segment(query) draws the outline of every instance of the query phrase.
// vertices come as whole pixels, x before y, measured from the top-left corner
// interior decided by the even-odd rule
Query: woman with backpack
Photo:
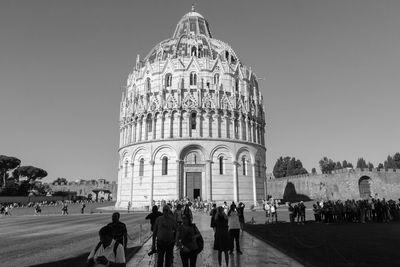
[[[182,225],[180,225],[177,231],[176,240],[176,244],[180,251],[180,255],[182,262],[183,267],[195,267],[196,265],[197,255],[202,251],[204,244],[202,237],[196,225],[192,223],[191,218],[183,214],[182,219]]]

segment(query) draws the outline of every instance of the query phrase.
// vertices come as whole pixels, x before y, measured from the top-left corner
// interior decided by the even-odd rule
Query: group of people
[[[125,254],[127,246],[127,229],[125,224],[120,221],[120,214],[116,212],[112,214],[112,222],[103,227],[99,231],[99,235],[100,241],[91,251],[88,257],[87,262],[87,266],[94,267],[101,267],[105,266],[116,267],[125,267],[126,263]]]
[[[183,267],[192,267],[196,266],[197,256],[203,249],[204,241],[199,230],[193,221],[192,205],[190,201],[177,203],[175,207],[167,203],[162,208],[162,214],[156,205],[152,207],[152,212],[145,217],[150,221],[153,234],[152,243],[152,248],[149,254],[157,253],[157,266],[161,267],[165,265],[167,267],[172,265],[173,261],[173,251],[174,247],[178,248]],[[229,258],[228,253],[233,254],[234,246],[238,255],[242,254],[239,241],[240,230],[243,230],[244,220],[244,209],[245,205],[240,202],[237,208],[235,202],[228,206],[224,201],[224,205],[217,208],[216,203],[212,204],[210,211],[211,221],[210,226],[214,231],[214,250],[218,250],[218,262],[220,267],[222,263],[222,255],[224,252],[226,267],[229,263]]]
[[[272,198],[271,198],[267,200],[268,201],[263,200],[263,208],[265,212],[266,218],[266,224],[269,223],[275,222],[276,224],[278,221],[278,217],[277,208],[279,204],[277,200],[275,200]]]
[[[400,198],[397,204],[395,200],[376,199],[372,198],[367,200],[350,200],[342,201],[338,200],[336,201],[316,202],[313,206],[314,217],[316,222],[333,223],[356,222],[362,223],[371,222],[383,222],[396,221],[400,220]]]

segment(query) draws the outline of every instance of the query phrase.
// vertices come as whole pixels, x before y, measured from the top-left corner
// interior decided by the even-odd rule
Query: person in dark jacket
[[[155,204],[152,208],[152,212],[145,217],[146,220],[150,220],[151,227],[151,231],[153,231],[154,225],[155,222],[158,217],[162,215],[162,213],[158,211],[158,208]]]

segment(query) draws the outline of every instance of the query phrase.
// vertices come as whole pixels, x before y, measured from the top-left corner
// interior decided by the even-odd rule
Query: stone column
[[[239,162],[235,161],[233,163],[232,161],[233,167],[233,191],[234,201],[236,205],[238,201],[238,173],[237,166],[238,168],[238,163]]]
[[[141,117],[139,118],[138,119],[138,127],[137,140],[138,142],[142,141],[142,117]]]
[[[203,137],[206,137],[207,138],[211,137],[210,132],[210,125],[211,115],[208,113],[206,113],[205,116],[205,125],[203,133]]]
[[[206,171],[205,169],[206,177],[206,187],[207,201],[212,201],[212,161],[210,160],[206,160]]]
[[[202,136],[201,132],[202,128],[201,130],[202,126],[202,119],[201,121],[202,116],[201,112],[198,111],[196,115],[196,127],[197,133],[196,137],[200,137]]]
[[[254,121],[252,120],[251,119],[250,124],[251,139],[251,142],[255,142],[254,133]]]
[[[143,127],[144,135],[143,139],[145,140],[148,140],[148,129],[147,122],[148,124],[147,119],[147,114],[143,119],[144,129]]]
[[[176,112],[178,123],[178,137],[182,137],[182,115],[179,111],[177,114]]]
[[[180,199],[181,185],[181,163],[184,162],[180,160],[176,160],[177,165],[176,166],[176,172],[177,176],[176,179],[176,199]]]
[[[150,188],[150,197],[149,208],[151,211],[151,209],[153,205],[153,201],[154,187],[154,164],[155,164],[154,160],[150,160],[149,163],[151,166],[151,179],[150,183],[151,181]]]
[[[249,126],[249,121],[247,117],[245,118],[246,130],[245,128],[246,132],[246,141],[251,142],[249,131],[250,131]]]
[[[160,113],[158,113],[157,117],[157,121],[159,133],[158,139],[162,139],[164,135],[163,134],[163,115]]]
[[[241,115],[239,118],[239,129],[240,131],[239,136],[240,140],[245,140],[243,124],[243,118]]]
[[[122,175],[122,170],[123,170],[122,166],[119,166],[118,169],[118,182],[117,199],[117,206],[120,206],[121,201],[121,197],[122,181],[121,177]]]
[[[229,138],[229,117],[226,115],[224,115],[223,118],[225,122],[225,136],[223,137],[228,138]]]
[[[119,146],[122,147],[123,145],[123,128],[120,128],[120,139]]]
[[[191,128],[190,119],[190,115],[187,111],[187,113],[185,113],[186,129],[185,137],[191,137]]]
[[[231,131],[230,138],[232,139],[236,139],[235,123],[235,118],[233,114],[230,119],[231,123],[230,128],[230,133]]]
[[[132,123],[131,139],[131,143],[135,143],[136,141],[136,122],[134,119]]]
[[[133,192],[134,176],[134,163],[131,163],[131,183],[130,198],[131,204],[133,204]]]
[[[132,126],[131,121],[128,125],[127,130],[128,130],[127,137],[127,144],[130,144],[131,142],[131,134]]]
[[[253,191],[253,199],[254,203],[253,203],[256,208],[257,203],[256,186],[256,164],[252,164],[252,175]]]
[[[152,140],[155,140],[156,138],[156,118],[154,114],[152,117]]]
[[[174,131],[173,126],[173,114],[171,113],[169,113],[169,138],[173,138],[173,129]]]
[[[165,133],[164,138],[170,138],[171,130],[171,125],[170,121],[171,119],[171,115],[170,113],[166,113],[165,116],[164,124],[165,122],[167,125],[164,130],[164,132],[165,130],[164,135]]]
[[[213,117],[213,122],[211,128],[212,128],[211,132],[211,136],[217,138],[221,137],[219,135],[219,116],[218,114],[214,114]]]

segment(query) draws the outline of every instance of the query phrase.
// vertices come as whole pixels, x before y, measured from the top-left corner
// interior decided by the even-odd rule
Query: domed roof
[[[209,25],[206,19],[199,13],[195,11],[192,5],[192,10],[184,15],[177,24],[173,37],[161,42],[154,47],[144,59],[144,62],[148,61],[152,63],[156,60],[164,60],[168,58],[185,57],[189,57],[194,56],[199,57],[207,57],[215,60],[219,55],[222,60],[227,60],[234,65],[238,60],[237,55],[229,45],[212,37]]]
[[[192,11],[184,15],[179,22],[174,33],[173,38],[178,38],[183,35],[191,34],[198,35],[204,35],[210,38],[212,38],[211,31],[210,31],[208,22],[205,20],[203,16],[194,10],[194,6],[192,6]]]

